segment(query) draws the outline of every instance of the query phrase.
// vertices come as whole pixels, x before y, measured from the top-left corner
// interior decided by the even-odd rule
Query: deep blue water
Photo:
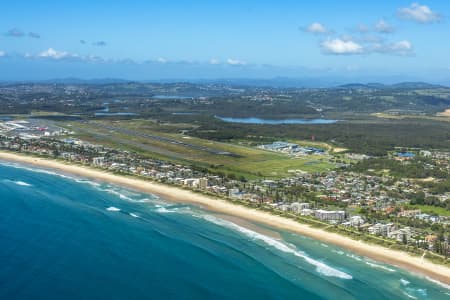
[[[414,299],[449,299],[450,289],[395,267],[372,261],[336,247],[294,234],[218,216],[194,206],[170,203],[157,197],[128,190],[115,186],[24,167],[0,164],[0,299],[243,299]]]
[[[270,125],[293,124],[303,124],[307,125],[322,124],[332,124],[337,122],[337,120],[325,119],[264,119],[252,117],[244,118],[223,117],[215,116],[219,119],[226,122],[236,123],[253,124],[266,124]]]

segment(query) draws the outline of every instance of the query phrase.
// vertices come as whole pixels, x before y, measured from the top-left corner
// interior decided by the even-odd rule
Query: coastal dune
[[[448,285],[450,285],[450,268],[444,265],[435,264],[425,259],[404,252],[362,242],[344,236],[308,226],[289,219],[261,211],[238,205],[216,198],[203,195],[184,189],[134,178],[116,175],[103,171],[75,165],[66,164],[62,162],[40,158],[3,152],[0,152],[0,160],[29,164],[40,167],[53,169],[64,173],[68,173],[91,179],[107,182],[123,186],[143,192],[157,195],[169,201],[190,203],[199,205],[209,210],[282,229],[290,231],[347,249],[364,256],[409,270],[414,273],[420,274]]]

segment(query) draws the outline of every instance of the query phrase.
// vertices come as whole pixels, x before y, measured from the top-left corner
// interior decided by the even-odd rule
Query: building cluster
[[[299,144],[285,142],[281,141],[277,141],[270,144],[266,144],[258,146],[258,148],[265,150],[279,152],[284,153],[295,156],[315,154],[326,154],[326,151],[324,149],[313,147],[306,147],[298,145]]]
[[[423,238],[416,237],[429,235],[413,229],[405,221],[415,220],[429,224],[450,224],[447,217],[422,213],[419,209],[398,209],[407,203],[406,194],[425,190],[415,182],[405,179],[394,180],[389,176],[376,176],[345,171],[340,172],[334,171],[323,173],[299,173],[292,177],[275,180],[256,180],[245,182],[223,176],[219,176],[194,168],[157,159],[145,158],[132,152],[105,147],[76,139],[60,137],[45,134],[35,138],[24,137],[19,134],[15,136],[0,134],[0,149],[4,149],[56,158],[92,166],[118,173],[129,174],[214,194],[219,196],[267,206],[277,210],[316,219],[331,224],[354,228],[369,234],[381,236],[405,243]],[[29,123],[21,123],[16,121],[7,125],[16,124],[29,127]],[[441,195],[442,199],[450,199],[450,193]],[[445,160],[443,153],[439,153],[436,159]],[[293,147],[293,144],[281,144],[278,146]],[[370,216],[367,211],[377,215],[377,219]],[[393,223],[392,218],[402,221]],[[302,195],[314,195],[309,198]]]
[[[50,137],[51,136],[57,136],[67,134],[67,130],[60,127],[56,126],[49,122],[37,119],[29,119],[27,120],[8,120],[0,121],[0,134],[10,136],[16,136],[26,140],[33,139],[37,139],[44,136]]]

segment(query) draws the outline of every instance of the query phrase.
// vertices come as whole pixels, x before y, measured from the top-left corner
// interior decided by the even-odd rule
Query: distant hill
[[[350,89],[426,89],[445,88],[445,86],[433,84],[431,84],[423,82],[404,82],[400,83],[389,85],[378,83],[369,83],[365,84],[361,83],[353,83],[341,85],[337,86],[337,88]]]
[[[131,81],[127,80],[115,78],[106,78],[88,79],[84,79],[68,77],[68,78],[53,79],[38,81],[32,81],[35,83],[50,83],[59,84],[88,84],[86,85],[93,84],[109,84],[126,83]]]
[[[341,79],[322,77],[310,77],[300,78],[278,77],[264,79],[262,78],[233,78],[211,79],[200,79],[186,80],[182,79],[148,80],[129,80],[118,78],[103,78],[85,79],[72,77],[60,78],[44,80],[26,81],[0,81],[0,85],[11,84],[25,84],[29,83],[46,84],[62,84],[85,85],[98,85],[131,84],[142,85],[148,84],[173,85],[185,84],[198,85],[219,85],[239,87],[250,88],[264,87],[269,88],[318,88],[363,89],[373,90],[390,89],[428,89],[443,88],[450,86],[450,81],[443,83],[447,86],[417,81],[411,81],[389,84],[377,82],[370,82],[366,83],[356,82],[345,83],[345,79]],[[391,82],[395,82],[392,78]]]
[[[391,87],[395,88],[406,89],[427,89],[442,88],[445,86],[439,85],[431,84],[423,82],[402,82],[404,83],[400,83],[391,85]]]
[[[366,84],[358,83],[349,83],[351,84],[346,84],[337,86],[337,88],[352,89],[384,89],[388,87],[388,86],[385,85],[380,83],[370,83]]]

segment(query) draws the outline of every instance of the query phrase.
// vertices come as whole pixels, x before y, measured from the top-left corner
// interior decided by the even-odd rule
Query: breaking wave
[[[303,252],[298,250],[294,247],[286,244],[278,240],[264,235],[246,228],[240,226],[234,223],[217,218],[209,215],[202,216],[204,219],[217,225],[229,228],[239,232],[252,239],[262,241],[266,244],[277,249],[277,250],[294,255],[303,259],[308,263],[316,267],[316,271],[323,275],[333,277],[337,277],[343,279],[352,279],[352,276],[342,271],[336,269],[324,263],[311,258]]]
[[[377,264],[366,261],[365,263],[370,266],[374,268],[376,268],[384,270],[390,272],[396,272],[396,270],[389,268],[389,267]]]
[[[116,212],[120,211],[120,209],[116,207],[112,206],[105,209],[108,211],[112,211]]]

